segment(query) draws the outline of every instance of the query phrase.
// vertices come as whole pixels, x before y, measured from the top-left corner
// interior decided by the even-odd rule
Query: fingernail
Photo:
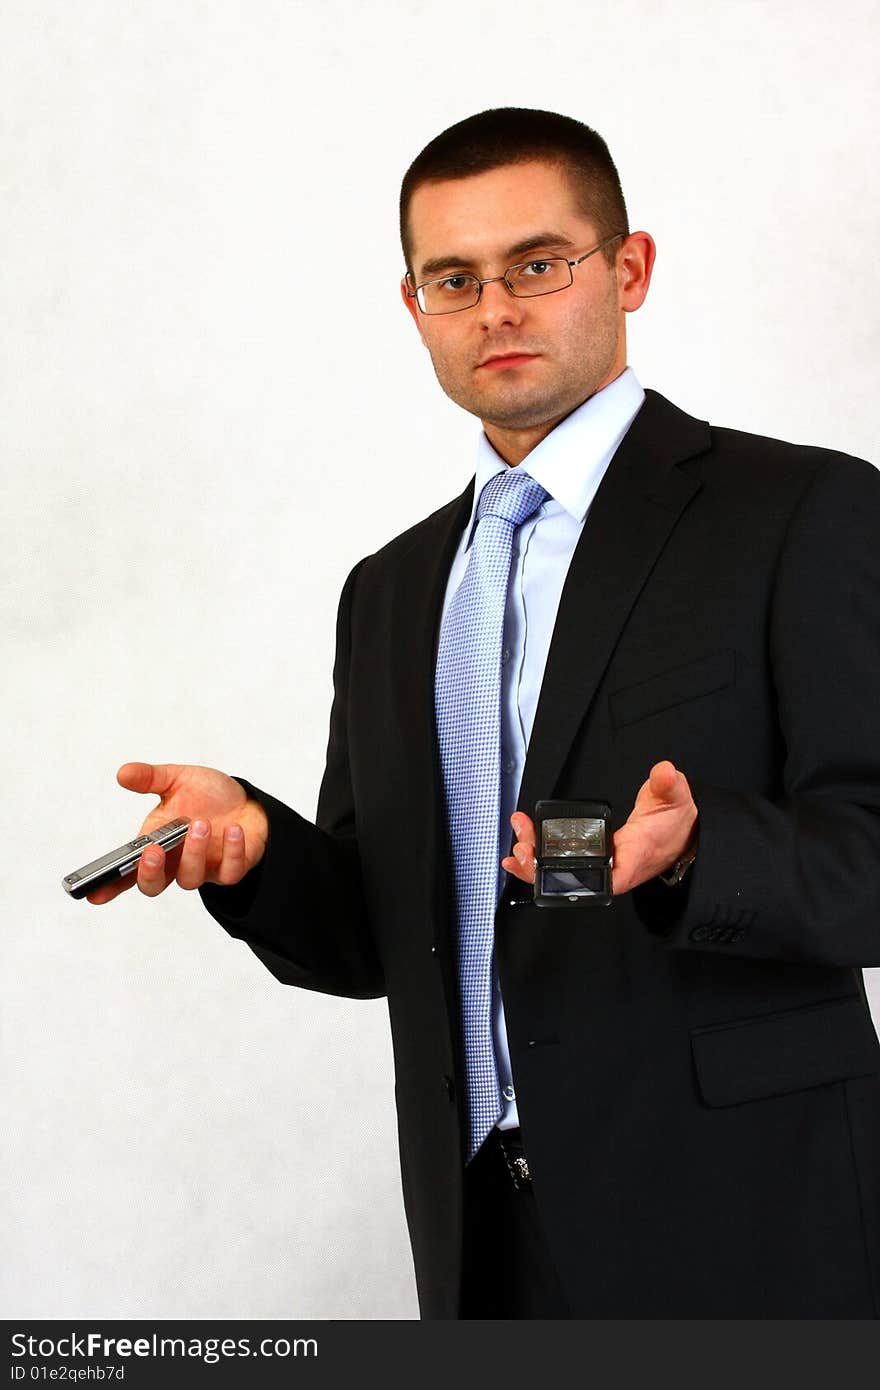
[[[204,820],[196,819],[191,826],[191,832],[194,837],[201,839],[206,837],[209,832],[209,824]]]
[[[155,869],[159,867],[162,861],[161,855],[154,851],[149,851],[144,854],[144,862],[149,869]]]
[[[237,825],[234,825],[227,828],[226,833],[227,840],[240,841],[243,837],[243,832],[241,827]]]

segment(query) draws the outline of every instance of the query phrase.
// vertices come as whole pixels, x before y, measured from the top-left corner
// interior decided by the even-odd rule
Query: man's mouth
[[[537,354],[519,352],[497,353],[485,359],[478,365],[483,368],[494,369],[512,368],[524,365],[536,359]]]

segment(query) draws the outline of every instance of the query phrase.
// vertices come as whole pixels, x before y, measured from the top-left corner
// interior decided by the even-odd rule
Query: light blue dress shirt
[[[505,877],[500,860],[507,852],[512,834],[510,819],[516,803],[558,606],[567,571],[589,509],[607,467],[644,400],[644,391],[629,367],[622,374],[566,417],[519,465],[544,487],[550,497],[515,533],[504,626],[501,684],[501,753],[499,894]],[[489,479],[508,467],[481,431],[478,447],[473,507],[449,573],[443,608],[443,617],[466,572],[478,498]],[[505,1130],[519,1124],[500,987],[494,970],[493,1032],[503,1111],[497,1126]]]

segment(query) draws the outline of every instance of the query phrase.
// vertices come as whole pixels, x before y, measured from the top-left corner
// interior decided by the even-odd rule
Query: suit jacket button
[[[444,1074],[442,1078],[442,1085],[449,1100],[452,1101],[455,1095],[455,1088],[453,1079],[448,1075]]]
[[[707,926],[697,926],[690,931],[690,939],[694,941],[702,941],[706,939],[710,930]]]

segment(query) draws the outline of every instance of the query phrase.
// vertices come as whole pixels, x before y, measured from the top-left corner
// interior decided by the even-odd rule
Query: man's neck
[[[520,430],[506,430],[483,421],[484,432],[495,452],[511,467],[517,466],[543,439],[547,437],[567,415],[562,415],[537,427]]]

